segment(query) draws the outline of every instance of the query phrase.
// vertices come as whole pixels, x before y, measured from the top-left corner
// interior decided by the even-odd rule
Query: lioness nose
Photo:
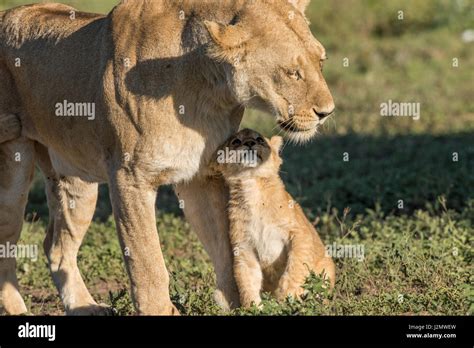
[[[326,109],[321,109],[319,110],[315,107],[313,107],[313,111],[321,121],[333,114],[335,107],[333,107]]]
[[[250,148],[251,148],[256,145],[256,142],[253,140],[247,140],[249,141],[245,141],[244,144],[246,146]]]

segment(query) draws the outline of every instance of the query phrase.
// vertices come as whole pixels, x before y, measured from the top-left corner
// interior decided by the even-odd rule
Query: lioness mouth
[[[318,123],[315,124],[314,127],[305,127],[303,128],[296,126],[292,120],[286,121],[279,121],[278,124],[280,127],[286,134],[293,143],[298,144],[303,144],[309,141],[317,134],[318,130]]]
[[[300,128],[296,126],[292,120],[287,120],[289,121],[282,121],[278,122],[279,126],[285,131],[294,133],[298,133],[314,131],[315,127],[311,128],[308,127],[304,128]]]

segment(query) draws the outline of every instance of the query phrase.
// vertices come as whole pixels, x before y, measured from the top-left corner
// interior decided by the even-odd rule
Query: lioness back
[[[20,6],[6,11],[0,12],[0,36],[2,45],[17,47],[26,41],[42,38],[49,38],[57,40],[70,35],[79,28],[92,21],[106,16],[78,11],[72,7],[63,4],[49,3]]]

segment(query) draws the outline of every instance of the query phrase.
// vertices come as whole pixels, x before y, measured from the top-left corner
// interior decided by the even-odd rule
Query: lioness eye
[[[242,144],[241,140],[237,139],[234,139],[231,143],[232,146],[240,146]]]
[[[289,71],[289,76],[293,79],[297,80],[301,80],[303,77],[302,78],[302,73],[298,70],[293,70]]]
[[[328,61],[328,57],[326,56],[320,60],[320,66],[321,72],[323,71],[324,63],[327,59]]]

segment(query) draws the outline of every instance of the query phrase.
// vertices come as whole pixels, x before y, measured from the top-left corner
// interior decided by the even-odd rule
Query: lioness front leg
[[[156,226],[155,208],[156,190],[140,176],[129,173],[125,170],[120,170],[113,175],[110,181],[110,192],[117,228],[127,270],[130,278],[132,299],[139,315],[177,315],[178,311],[170,300],[169,289],[169,275],[164,262]]]
[[[216,273],[217,283],[217,289],[215,293],[215,301],[225,310],[239,307],[239,296],[233,273],[233,260],[229,237],[229,224],[227,212],[228,196],[228,190],[223,179],[216,177],[203,178],[199,177],[188,183],[179,185],[175,188],[178,198],[184,206],[184,210],[186,217],[194,232],[196,232],[206,251],[209,255],[213,264]]]

